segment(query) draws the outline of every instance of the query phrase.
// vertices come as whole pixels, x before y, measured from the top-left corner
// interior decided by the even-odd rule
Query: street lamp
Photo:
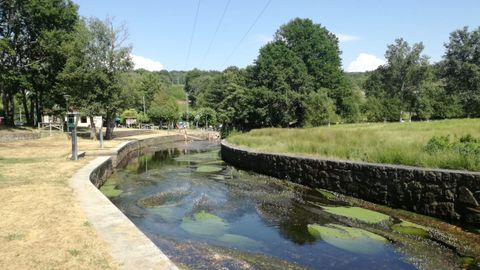
[[[66,102],[66,113],[68,116],[69,105],[68,107],[68,102],[71,96],[67,94],[64,94],[63,96]],[[67,134],[69,131],[69,127],[67,123]]]

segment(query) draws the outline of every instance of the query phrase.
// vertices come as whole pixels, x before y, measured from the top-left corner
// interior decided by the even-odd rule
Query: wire
[[[193,41],[196,28],[199,11],[201,0],[198,0],[198,3],[196,8],[196,12],[195,14],[193,27],[190,39],[187,55],[185,62],[185,70],[187,67],[187,65],[190,57],[191,49]]]
[[[234,54],[238,48],[250,32],[256,24],[267,8],[271,2],[271,0],[268,0],[264,7],[263,8],[257,16],[247,31],[236,45],[230,54],[223,63],[222,66],[225,66],[228,61]]]
[[[223,12],[218,23],[212,38],[203,57],[201,62],[200,65],[201,66],[203,65],[208,55],[218,32],[223,21],[228,8],[231,2],[231,0],[228,0],[228,1],[223,10]]]

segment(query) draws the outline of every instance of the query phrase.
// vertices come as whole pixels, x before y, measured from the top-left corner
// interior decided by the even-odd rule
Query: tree
[[[34,121],[34,107],[36,112],[36,120],[40,122],[45,106],[50,108],[62,101],[62,95],[56,90],[57,76],[65,64],[65,56],[58,48],[68,40],[78,19],[77,6],[68,0],[33,0],[29,1],[15,0],[0,1],[0,90],[7,123],[13,125],[14,96],[18,94],[26,114],[27,120],[32,125]]]
[[[383,118],[392,121],[395,119],[402,119],[404,112],[409,112],[411,114],[416,111],[417,100],[422,89],[422,86],[425,82],[433,80],[432,71],[428,62],[428,57],[421,54],[424,48],[422,43],[417,43],[411,46],[404,39],[395,39],[395,43],[388,46],[385,56],[387,63],[371,73],[364,86],[367,97],[374,97],[382,102],[383,112]],[[378,116],[373,117],[378,119]]]
[[[448,95],[455,96],[459,98],[464,111],[464,116],[480,117],[480,27],[472,31],[468,31],[468,26],[464,28],[450,33],[449,43],[445,44],[446,50],[443,63],[443,76],[446,82],[446,90]]]
[[[86,113],[92,117],[96,114],[104,114],[105,116],[107,127],[105,139],[112,139],[117,112],[120,108],[121,102],[121,87],[120,82],[121,74],[128,71],[132,68],[132,63],[130,57],[130,48],[122,46],[127,36],[125,27],[114,27],[113,22],[109,19],[102,21],[96,18],[92,18],[79,24],[78,27],[77,38],[65,49],[69,51],[69,56],[66,66],[62,74],[63,86],[72,89],[73,102],[72,105],[82,109]],[[92,133],[96,128],[92,123]]]
[[[328,97],[328,89],[321,89],[317,92],[311,92],[308,97],[306,102],[307,106],[306,121],[307,125],[314,126],[314,127],[327,124],[330,125],[331,122],[336,122],[337,118],[335,111],[335,107],[334,103],[332,99]]]
[[[264,86],[271,90],[280,94],[284,94],[291,91],[299,93],[308,93],[313,91],[313,78],[308,74],[306,65],[299,56],[295,54],[292,50],[288,48],[284,42],[280,41],[276,41],[268,44],[261,48],[258,58],[255,61],[255,65],[252,70],[255,74],[255,82],[257,86]]]
[[[159,123],[161,126],[163,122],[168,122],[171,127],[175,121],[179,118],[179,109],[178,105],[176,101],[172,96],[168,96],[165,92],[161,91],[156,93],[149,109],[148,114],[149,118],[153,121]]]
[[[305,65],[308,73],[314,80],[314,89],[326,88],[331,89],[336,89],[343,78],[343,73],[341,67],[340,51],[338,45],[338,41],[337,37],[319,24],[315,24],[312,20],[296,18],[285,25],[281,26],[275,35],[274,41],[283,43],[287,48],[291,50],[301,59]]]

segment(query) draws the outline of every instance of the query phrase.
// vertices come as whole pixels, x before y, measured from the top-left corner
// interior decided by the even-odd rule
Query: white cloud
[[[150,71],[159,71],[163,69],[164,69],[163,64],[157,61],[141,56],[130,54],[131,57],[134,64],[134,68],[137,69],[144,69]]]
[[[374,55],[369,54],[365,53],[360,53],[358,57],[350,63],[347,69],[348,72],[361,72],[374,70],[379,66],[385,64],[385,60],[378,58]]]
[[[355,41],[360,40],[360,38],[356,36],[345,34],[337,33],[339,34],[335,34],[340,42],[344,42]]]

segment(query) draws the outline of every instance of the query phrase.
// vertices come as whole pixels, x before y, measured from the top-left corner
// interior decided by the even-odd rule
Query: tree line
[[[387,121],[422,120],[480,116],[480,27],[471,31],[467,27],[452,32],[445,46],[445,53],[441,61],[432,64],[423,53],[424,45],[420,43],[410,44],[401,38],[388,45],[385,55],[386,64],[371,72],[356,74],[345,73],[341,67],[341,54],[336,36],[325,28],[309,19],[294,19],[278,29],[272,41],[261,48],[254,64],[245,68],[230,67],[222,71],[169,71],[151,72],[144,70],[134,70],[130,55],[131,47],[126,44],[128,34],[124,26],[116,26],[110,19],[82,18],[78,15],[78,8],[71,0],[0,0],[0,92],[2,99],[0,111],[7,125],[13,125],[18,111],[22,109],[27,124],[35,126],[46,114],[61,115],[67,109],[80,111],[87,116],[101,115],[106,119],[107,138],[111,138],[116,119],[120,117],[136,117],[140,122],[167,123],[172,124],[181,119],[188,120],[198,126],[222,125],[224,130],[245,130],[264,127],[298,127],[328,125],[332,123],[350,123],[366,121]],[[188,105],[178,85],[183,85],[191,107],[187,114]],[[96,127],[92,126],[92,138]]]
[[[222,72],[206,72],[194,70],[186,74],[185,89],[196,107],[211,108],[216,112],[216,120],[227,129],[247,130],[264,127],[297,127],[327,125],[331,123],[342,123],[441,119],[480,116],[480,28],[471,31],[466,27],[451,33],[449,41],[445,45],[445,53],[441,61],[433,64],[429,62],[429,57],[423,54],[424,47],[421,42],[411,45],[401,37],[388,46],[385,55],[386,63],[373,71],[362,74],[349,74],[342,71],[340,53],[337,37],[319,24],[307,19],[297,18],[279,28],[272,41],[261,48],[254,64],[243,69],[230,67]]]
[[[154,119],[159,115],[164,116],[158,110],[173,103],[166,90],[172,83],[183,84],[185,77],[183,71],[160,72],[154,73],[143,70],[133,71],[133,65],[130,55],[131,47],[126,44],[128,33],[124,25],[117,26],[109,19],[101,20],[97,18],[81,18],[78,14],[78,6],[69,0],[0,0],[0,93],[2,100],[0,107],[0,114],[4,119],[4,124],[13,126],[19,114],[28,125],[34,126],[42,120],[42,115],[64,115],[66,110],[79,111],[92,119],[92,137],[96,135],[93,116],[101,115],[105,118],[107,127],[106,138],[112,137],[115,121],[125,108],[139,109],[152,107],[150,116]]]

